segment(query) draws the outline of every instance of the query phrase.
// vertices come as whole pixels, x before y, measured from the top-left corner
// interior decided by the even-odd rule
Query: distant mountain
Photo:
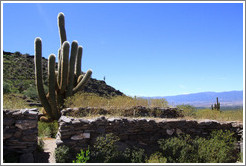
[[[189,94],[172,96],[167,96],[159,97],[161,96],[151,98],[164,98],[170,103],[168,104],[172,105],[189,104],[198,107],[209,107],[213,104],[216,103],[216,97],[218,97],[221,104],[221,106],[227,107],[230,106],[242,106],[243,104],[243,91],[229,91],[227,92],[205,92]]]

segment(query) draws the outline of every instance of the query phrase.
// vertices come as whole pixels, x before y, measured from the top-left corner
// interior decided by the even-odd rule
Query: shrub
[[[211,134],[211,138],[206,140],[205,138],[200,138],[196,140],[198,145],[199,145],[198,154],[200,162],[213,163],[225,163],[236,162],[239,157],[239,153],[237,151],[235,146],[236,140],[233,136],[235,134],[233,133],[234,132],[218,130],[220,131],[213,131]]]
[[[193,139],[188,135],[184,135],[167,139],[166,140],[162,139],[158,141],[162,150],[163,156],[167,158],[167,162],[180,163],[221,163],[236,162],[239,156],[235,146],[236,141],[234,137],[232,132],[219,130],[219,131],[212,131],[210,137],[207,138],[197,137]]]
[[[70,162],[69,153],[69,148],[67,146],[63,145],[55,149],[55,155],[56,163],[65,163]]]
[[[55,138],[56,135],[58,130],[58,123],[57,121],[49,122],[43,122],[39,121],[38,124],[38,136],[41,137],[50,137]]]
[[[81,152],[77,154],[76,159],[77,160],[73,160],[73,163],[85,163],[90,159],[90,155],[89,146],[88,149],[85,151],[84,152],[82,148],[81,151]]]
[[[17,51],[13,53],[15,54],[13,55],[19,56],[22,54],[18,51]]]
[[[194,106],[190,105],[186,105],[185,104],[181,105],[177,105],[178,110],[179,109],[182,109],[183,110],[182,114],[185,116],[192,117],[194,117],[197,110]]]
[[[11,92],[11,85],[10,84],[3,81],[3,94],[6,94]]]
[[[146,161],[146,163],[166,163],[167,161],[168,160],[164,157],[163,156],[160,152],[156,152],[156,153],[150,155],[150,156]]]
[[[197,148],[192,145],[193,140],[191,139],[190,135],[179,135],[178,137],[174,137],[169,139],[162,139],[157,142],[160,144],[160,148],[163,150],[163,154],[167,159],[168,162],[175,163],[195,162],[197,161],[197,156],[196,149]]]
[[[106,163],[111,162],[115,162],[119,156],[119,152],[115,143],[118,141],[119,141],[119,137],[116,136],[111,133],[109,134],[104,135],[106,136],[101,136],[97,137],[96,141],[93,147],[92,155],[93,161],[98,162],[104,162]]]
[[[38,99],[38,95],[36,87],[32,86],[31,85],[28,89],[24,90],[23,94],[28,97],[32,99]]]
[[[141,149],[139,149],[135,147],[132,149],[131,150],[131,162],[134,163],[143,163],[145,158],[144,149],[139,148]]]

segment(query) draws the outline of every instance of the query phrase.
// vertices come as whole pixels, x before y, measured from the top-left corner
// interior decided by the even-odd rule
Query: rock
[[[174,133],[175,129],[167,129],[166,132],[168,135],[172,135]]]
[[[90,133],[80,133],[82,134],[72,136],[71,139],[72,140],[79,140],[86,139],[90,138]]]
[[[81,122],[77,119],[75,120],[74,121],[73,119],[72,124],[80,124]]]
[[[59,120],[58,121],[58,122],[62,122],[62,121],[66,123],[70,123],[71,121],[71,119],[65,116],[61,116]]]
[[[35,142],[37,140],[37,136],[35,135],[29,135],[25,136],[21,136],[23,137],[21,138],[23,141],[30,142]]]
[[[15,126],[23,130],[25,130],[37,127],[37,121],[35,120],[17,120]]]
[[[56,142],[57,148],[58,146],[63,144],[63,141],[60,139],[56,138]]]

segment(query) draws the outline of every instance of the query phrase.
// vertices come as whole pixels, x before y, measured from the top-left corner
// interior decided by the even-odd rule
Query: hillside
[[[35,87],[35,83],[34,78],[35,78],[34,61],[34,56],[27,54],[22,54],[18,52],[13,53],[9,52],[3,52],[3,79],[4,83],[11,85],[14,90],[14,91],[22,93],[29,88],[34,87]],[[83,90],[85,92],[90,92],[98,94],[101,96],[110,96],[123,95],[123,93],[106,84],[105,81],[94,79],[96,78],[91,78],[87,85],[86,86]],[[44,83],[47,87],[48,83],[47,76],[48,67],[47,66],[48,60],[44,58],[42,59],[43,69],[43,75]]]
[[[174,105],[185,104],[189,104],[198,107],[209,107],[216,102],[216,97],[218,97],[221,104],[221,106],[225,107],[232,106],[242,106],[243,104],[243,91],[230,91],[226,92],[205,92],[189,94],[172,96],[166,96],[160,97],[162,96],[154,97],[152,98],[165,98],[169,103],[170,104]]]

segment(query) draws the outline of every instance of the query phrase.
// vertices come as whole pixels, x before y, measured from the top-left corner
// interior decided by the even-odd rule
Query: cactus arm
[[[58,75],[58,71],[55,71],[55,89],[57,92],[59,88],[57,80]]]
[[[63,13],[61,11],[58,15],[58,24],[60,37],[61,45],[61,47],[65,40],[66,41],[67,40],[65,28],[65,17]]]
[[[68,64],[69,58],[69,42],[65,41],[62,46],[62,55],[61,70],[61,79],[59,87],[60,91],[60,93],[64,93],[65,89],[66,91],[67,82],[68,74],[68,70],[69,62]]]
[[[57,79],[58,88],[60,86],[61,74],[61,60],[62,62],[61,57],[62,59],[61,52],[61,47],[58,51],[58,67],[57,76],[56,75]]]
[[[56,85],[55,70],[55,56],[56,55],[52,54],[49,56],[48,63],[48,71],[49,87],[49,101],[52,111],[52,113],[56,120],[57,119],[58,119],[57,107],[55,106],[57,105],[56,102],[56,96],[55,89]]]
[[[77,54],[78,50],[78,43],[77,41],[73,41],[71,47],[70,63],[69,68],[68,83],[66,97],[68,97],[72,95],[74,82],[74,67]]]
[[[83,78],[73,90],[73,95],[75,93],[83,87],[84,87],[90,78],[92,73],[92,70],[88,70],[84,77]]]
[[[38,92],[41,103],[49,116],[52,118],[54,118],[52,114],[51,106],[50,105],[46,97],[43,85],[42,70],[42,42],[40,38],[36,38],[35,41],[35,59],[34,57],[35,65],[35,79]]]
[[[81,62],[82,56],[83,48],[84,47],[80,46],[78,48],[78,54],[76,58],[76,68],[75,73],[77,79],[81,74]]]
[[[77,82],[77,84],[82,80],[83,76],[83,74],[82,74],[78,77]]]

